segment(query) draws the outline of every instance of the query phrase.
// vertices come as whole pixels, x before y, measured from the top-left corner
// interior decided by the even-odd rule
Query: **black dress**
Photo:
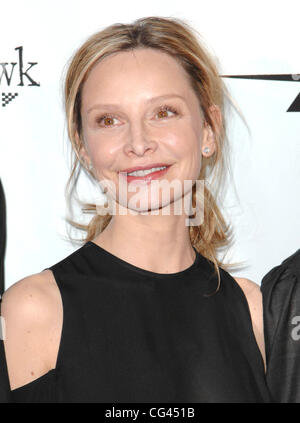
[[[267,382],[273,398],[274,402],[285,403],[300,403],[300,248],[293,254],[287,258],[279,265],[270,270],[264,277],[261,284],[261,289],[263,297],[264,323],[265,342],[267,369]]]
[[[270,395],[266,384],[263,361],[253,332],[249,308],[245,295],[235,280],[221,268],[221,288],[214,296],[204,296],[216,290],[217,280],[212,263],[197,252],[195,261],[188,269],[172,274],[159,274],[139,268],[119,258],[92,242],[87,242],[72,254],[51,267],[61,294],[64,312],[62,333],[57,360],[56,368],[28,384],[11,391],[14,402],[58,402],[141,403],[264,402],[270,402]]]

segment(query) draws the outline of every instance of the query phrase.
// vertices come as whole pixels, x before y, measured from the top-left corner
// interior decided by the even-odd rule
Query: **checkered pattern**
[[[7,93],[9,94],[2,93],[2,107],[4,107],[17,96],[18,96],[18,93]]]

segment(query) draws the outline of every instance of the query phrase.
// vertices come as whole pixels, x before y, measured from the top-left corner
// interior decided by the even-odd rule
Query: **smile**
[[[144,170],[139,170],[127,173],[125,172],[119,172],[126,178],[128,183],[129,183],[133,181],[139,181],[148,183],[152,180],[157,179],[164,175],[168,170],[171,166],[167,166],[163,166]]]

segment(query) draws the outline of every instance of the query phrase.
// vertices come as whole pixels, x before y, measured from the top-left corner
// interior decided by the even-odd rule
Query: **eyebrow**
[[[151,99],[146,100],[146,104],[150,104],[155,101],[159,100],[163,100],[169,98],[179,98],[186,102],[186,99],[182,96],[178,94],[173,93],[175,94],[170,93],[170,94],[163,95],[155,97],[149,98]],[[89,114],[92,110],[100,108],[110,108],[119,107],[119,105],[117,104],[96,104],[92,106],[87,112]]]

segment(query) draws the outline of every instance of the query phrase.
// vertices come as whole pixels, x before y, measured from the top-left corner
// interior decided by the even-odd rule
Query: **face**
[[[81,153],[86,163],[93,164],[93,173],[98,181],[111,181],[116,191],[109,189],[107,194],[123,207],[141,211],[160,208],[180,200],[191,189],[191,185],[184,187],[184,180],[195,182],[199,175],[202,157],[201,150],[209,141],[209,133],[203,124],[203,116],[199,101],[189,82],[187,74],[180,64],[168,54],[154,49],[145,49],[116,53],[104,59],[93,68],[83,86],[81,107],[83,148]],[[150,176],[131,179],[122,171],[140,166],[150,168],[158,164],[168,166],[165,172],[156,174],[156,179],[151,182]],[[138,197],[140,202],[132,201]],[[210,144],[211,154],[214,147]],[[164,180],[165,186],[159,185]],[[169,190],[172,182],[174,188]],[[150,189],[151,183],[155,188]]]

